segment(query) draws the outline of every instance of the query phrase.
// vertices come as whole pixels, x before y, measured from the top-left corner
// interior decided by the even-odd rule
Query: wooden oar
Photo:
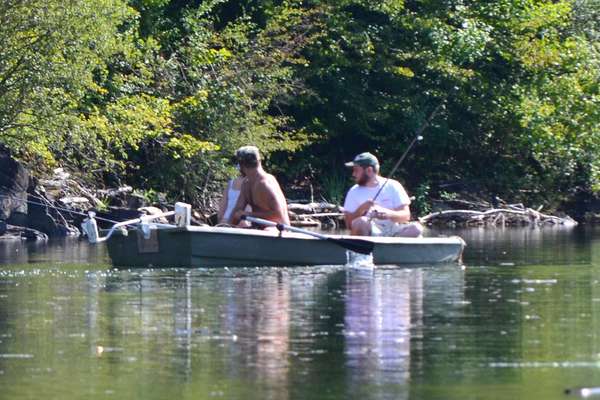
[[[322,240],[325,240],[357,253],[366,254],[372,253],[374,248],[374,243],[366,240],[346,238],[336,238],[311,231],[298,228],[284,224],[276,223],[271,221],[249,216],[243,216],[242,219],[262,226],[275,227],[280,231],[285,230],[299,233],[315,237]]]

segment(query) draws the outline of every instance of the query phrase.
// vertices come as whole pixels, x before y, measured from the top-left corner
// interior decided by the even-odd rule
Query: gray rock
[[[48,241],[48,236],[43,233],[33,229],[17,226],[10,225],[6,224],[6,230],[4,234],[0,236],[0,240],[4,241],[7,240],[14,240],[37,241]]]
[[[0,145],[0,219],[8,220],[14,211],[26,214],[28,210],[27,201],[27,192],[30,181],[29,174],[25,167],[13,158],[8,148],[4,145]]]

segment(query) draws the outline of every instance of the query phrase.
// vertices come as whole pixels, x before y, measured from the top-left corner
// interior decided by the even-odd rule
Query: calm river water
[[[385,267],[368,274],[340,266],[288,268],[119,270],[110,268],[104,247],[88,245],[80,240],[33,246],[0,242],[0,399],[458,399],[566,399],[565,388],[600,386],[600,229],[578,227],[570,230],[511,229],[455,231],[469,242],[463,266],[453,265],[413,268]]]

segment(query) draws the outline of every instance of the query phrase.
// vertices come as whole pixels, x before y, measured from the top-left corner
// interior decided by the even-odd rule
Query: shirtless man
[[[240,221],[243,215],[269,220],[277,223],[290,224],[285,197],[275,177],[268,173],[262,168],[259,150],[254,146],[245,146],[240,148],[236,152],[236,156],[241,172],[246,178],[242,185],[239,197],[235,207],[232,213],[231,221],[233,225],[237,225]],[[250,205],[253,211],[244,211],[246,205]]]

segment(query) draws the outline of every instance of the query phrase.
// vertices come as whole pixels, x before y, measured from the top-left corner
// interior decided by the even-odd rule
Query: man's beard
[[[357,180],[358,181],[356,181],[359,186],[364,186],[368,183],[369,179],[369,178],[365,172],[363,172]]]

